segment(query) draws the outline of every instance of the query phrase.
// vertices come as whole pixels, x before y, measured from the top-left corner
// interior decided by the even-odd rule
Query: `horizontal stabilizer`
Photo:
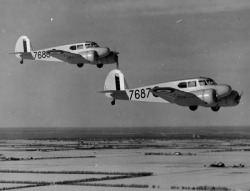
[[[104,91],[100,91],[100,93],[106,93],[106,96],[114,99],[123,100],[129,100],[129,98],[125,90],[108,90]]]
[[[14,54],[23,59],[29,59],[33,60],[34,59],[31,53],[32,52],[14,52],[9,54]]]
[[[103,91],[99,91],[98,93],[113,93],[117,91],[118,90],[107,90]]]
[[[25,52],[11,52],[13,53],[9,53],[12,54],[21,54]]]

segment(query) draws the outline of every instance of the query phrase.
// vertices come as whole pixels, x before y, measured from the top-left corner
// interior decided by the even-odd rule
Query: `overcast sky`
[[[0,0],[0,53],[1,57],[0,68],[0,127],[95,127],[180,126],[241,126],[250,124],[250,100],[249,96],[250,76],[250,0],[191,0],[187,1],[179,0],[125,0],[121,1],[113,0],[108,1],[56,0]],[[117,101],[115,106],[111,106],[109,99],[97,92],[103,89],[105,77],[116,65],[104,66],[101,70],[94,66],[86,65],[82,69],[66,63],[52,62],[26,61],[21,65],[16,57],[8,53],[13,52],[16,41],[20,35],[27,35],[30,39],[34,48],[39,49],[88,40],[96,41],[100,46],[106,46],[119,51],[120,68],[123,72],[130,87],[135,87],[185,78],[204,76],[213,78],[217,83],[228,84],[238,91],[245,91],[241,104],[236,107],[228,108],[222,108],[217,113],[208,108],[199,107],[197,111],[193,112],[186,108],[171,104],[149,103]]]

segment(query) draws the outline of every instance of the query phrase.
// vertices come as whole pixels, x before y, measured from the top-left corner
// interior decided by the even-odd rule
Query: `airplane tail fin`
[[[121,91],[126,89],[127,88],[127,84],[125,80],[124,74],[119,70],[117,69],[115,69],[111,71],[106,78],[104,86],[104,92],[106,96],[112,98],[110,95],[111,92],[114,91]]]
[[[17,41],[15,47],[15,53],[24,53],[31,52],[32,50],[32,46],[30,41],[28,37],[26,36],[20,36]],[[20,56],[20,54],[16,54],[17,59],[18,58],[22,58]]]

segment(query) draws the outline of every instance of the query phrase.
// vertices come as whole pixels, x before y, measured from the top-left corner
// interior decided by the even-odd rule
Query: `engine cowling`
[[[199,98],[207,104],[211,105],[216,103],[217,101],[217,95],[216,90],[212,89],[206,89],[204,90],[200,90],[195,92],[191,92],[193,93]]]
[[[93,50],[91,51],[89,51],[81,53],[81,56],[85,59],[90,62],[94,62],[98,60],[99,56],[97,52]]]
[[[233,90],[232,91],[230,94],[219,101],[219,106],[229,107],[231,106],[235,106],[239,104],[240,103],[241,95],[239,95],[239,93],[237,91]]]

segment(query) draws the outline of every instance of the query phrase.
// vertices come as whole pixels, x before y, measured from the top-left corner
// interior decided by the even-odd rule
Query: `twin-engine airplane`
[[[71,44],[49,48],[33,51],[31,43],[27,36],[22,36],[17,39],[14,53],[17,57],[21,59],[20,63],[23,64],[24,59],[32,60],[49,61],[66,62],[71,64],[75,64],[81,68],[84,64],[88,64],[97,65],[98,68],[102,68],[104,64],[118,64],[118,52],[112,51],[106,47],[100,47],[94,42],[88,41],[80,43]]]
[[[115,100],[121,100],[138,101],[151,102],[170,103],[174,103],[180,106],[188,106],[190,110],[195,111],[199,106],[206,107],[210,107],[213,111],[217,112],[221,107],[226,107],[235,106],[240,103],[241,95],[236,91],[231,89],[229,85],[216,84],[215,81],[210,78],[203,77],[190,79],[181,80],[157,84],[136,88],[132,89],[128,89],[126,81],[123,74],[120,70],[115,69],[110,72],[107,77],[105,82],[104,89],[103,93],[109,98],[113,99],[111,103],[113,105],[115,104]]]

